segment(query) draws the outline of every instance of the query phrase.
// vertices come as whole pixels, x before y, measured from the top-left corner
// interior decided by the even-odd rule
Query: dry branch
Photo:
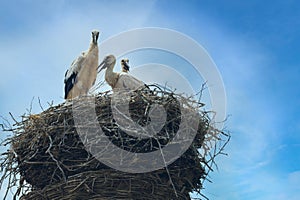
[[[128,134],[121,129],[113,118],[111,102],[112,94],[108,92],[96,95],[95,110],[99,124],[105,134],[113,144],[129,152],[140,153],[145,153],[163,149],[175,137],[180,125],[183,113],[181,109],[197,111],[198,129],[193,131],[191,127],[180,127],[188,134],[196,130],[196,134],[191,145],[177,160],[161,169],[150,172],[138,174],[121,172],[110,168],[99,161],[86,149],[77,132],[73,117],[72,102],[66,102],[56,106],[52,106],[39,114],[23,116],[21,123],[14,119],[16,124],[10,129],[15,135],[5,141],[12,147],[6,152],[1,154],[1,170],[3,175],[1,182],[5,179],[9,179],[8,189],[19,186],[18,194],[22,189],[21,199],[25,200],[56,199],[156,199],[177,199],[190,199],[189,193],[195,191],[200,192],[202,185],[214,163],[214,157],[222,153],[224,146],[219,150],[213,143],[220,140],[222,132],[212,127],[207,113],[200,110],[203,104],[195,101],[190,98],[185,98],[172,92],[156,86],[152,86],[151,90],[145,89],[136,91],[130,96],[129,111],[131,119],[143,127],[151,122],[149,107],[155,104],[163,106],[167,113],[166,122],[160,131],[154,136],[150,138],[139,138]],[[212,154],[199,154],[201,149],[208,153],[212,147],[216,150]],[[94,142],[103,150],[107,146],[100,146],[95,140]],[[147,163],[147,160],[139,160],[138,162]],[[194,120],[187,114],[189,120]],[[81,102],[81,98],[75,101]],[[210,155],[209,160],[205,158]],[[87,123],[87,127],[92,126]]]

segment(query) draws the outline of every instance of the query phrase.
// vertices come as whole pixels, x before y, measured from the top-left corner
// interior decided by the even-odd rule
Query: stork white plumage
[[[99,32],[95,30],[96,31],[92,31],[92,39],[89,48],[86,52],[82,52],[82,54],[72,62],[71,67],[66,71],[64,80],[65,86],[65,94],[64,99],[72,99],[79,96],[87,94],[89,90],[94,84],[97,76],[98,58],[99,51],[98,49],[98,45],[97,41],[99,37]]]
[[[146,87],[145,83],[139,80],[126,72],[130,71],[129,70],[129,65],[126,63],[130,62],[128,61],[121,62],[122,68],[122,72],[120,73],[113,72],[114,67],[116,62],[116,60],[115,56],[111,55],[105,57],[103,61],[99,66],[98,68],[100,68],[99,72],[104,69],[106,69],[105,75],[105,79],[108,84],[112,87],[113,91],[122,90],[136,90],[141,88]]]

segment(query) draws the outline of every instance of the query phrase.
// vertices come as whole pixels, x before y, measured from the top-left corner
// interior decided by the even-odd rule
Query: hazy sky
[[[128,0],[123,1],[93,0],[83,1],[59,0],[55,1],[37,0],[1,0],[0,5],[0,67],[1,71],[0,86],[1,93],[0,106],[0,115],[9,119],[8,111],[17,116],[22,115],[30,105],[32,98],[40,98],[43,105],[47,108],[47,103],[52,101],[56,104],[63,102],[63,83],[64,73],[74,58],[82,51],[87,49],[90,38],[90,31],[95,28],[101,30],[100,42],[114,35],[134,28],[153,27],[169,28],[186,34],[205,47],[217,66],[222,76],[227,94],[227,112],[230,116],[225,125],[231,131],[232,139],[226,150],[229,156],[222,156],[217,159],[219,170],[210,174],[213,183],[206,182],[203,193],[211,199],[222,200],[277,200],[286,199],[295,200],[300,198],[300,119],[300,90],[298,81],[300,73],[300,60],[298,55],[300,51],[300,3],[295,0],[277,1],[240,1],[236,0],[220,1],[213,0],[209,1],[200,0],[196,1],[149,1]],[[34,100],[33,111],[39,112],[38,100]],[[140,65],[144,60],[134,61]]]

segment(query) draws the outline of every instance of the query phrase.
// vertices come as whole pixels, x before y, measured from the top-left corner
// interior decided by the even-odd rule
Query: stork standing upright
[[[98,45],[99,31],[95,30],[92,33],[92,37],[91,42],[89,48],[86,52],[82,52],[80,56],[73,61],[70,67],[66,72],[64,81],[65,85],[65,94],[64,99],[72,99],[79,96],[87,94],[90,88],[94,85],[96,78],[97,74],[98,60],[98,53],[99,55]]]
[[[114,91],[122,89],[125,90],[136,90],[141,88],[146,87],[145,83],[139,80],[126,72],[130,71],[129,70],[128,60],[126,63],[124,60],[123,64],[121,60],[121,65],[122,65],[124,64],[125,68],[122,66],[122,67],[123,72],[119,73],[113,72],[114,67],[116,62],[116,60],[115,56],[111,55],[107,56],[106,56],[98,68],[100,68],[99,72],[104,69],[106,69],[105,75],[105,79],[107,83],[111,86]]]

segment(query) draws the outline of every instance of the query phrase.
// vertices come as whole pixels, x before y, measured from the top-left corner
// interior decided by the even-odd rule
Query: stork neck
[[[88,50],[88,52],[90,52],[96,48],[98,51],[98,45],[92,42],[91,41],[90,46]]]
[[[108,66],[106,70],[106,75],[108,73],[112,73],[114,68],[114,66],[112,65],[110,66]]]

